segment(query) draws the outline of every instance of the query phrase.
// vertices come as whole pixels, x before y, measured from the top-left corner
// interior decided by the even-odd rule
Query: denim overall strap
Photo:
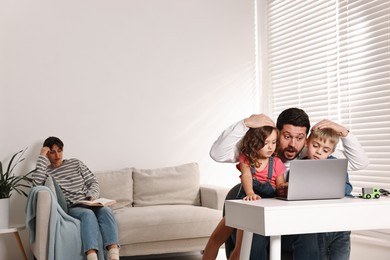
[[[267,179],[269,183],[272,179],[273,171],[273,163],[274,159],[272,155],[269,159],[269,160],[268,174]],[[251,165],[251,173],[253,178],[255,178],[256,170],[255,166],[253,165]]]
[[[257,179],[255,175],[256,173],[256,167],[253,165],[250,166],[251,173],[253,181],[252,186],[253,184],[253,189],[255,193],[256,194],[264,198],[271,198],[276,196],[276,192],[275,188],[271,185],[271,181],[273,173],[273,165],[274,159],[275,158],[271,157],[269,159],[269,163],[267,181],[265,182],[261,182]],[[243,199],[246,195],[244,190],[242,184],[236,198],[239,199]]]
[[[272,155],[269,159],[269,163],[268,174],[268,178],[267,176],[268,181],[271,181],[272,180],[273,170],[273,166],[274,158]]]

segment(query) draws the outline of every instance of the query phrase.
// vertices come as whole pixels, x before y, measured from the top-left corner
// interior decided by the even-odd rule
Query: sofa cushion
[[[120,170],[106,171],[101,171],[95,172],[100,188],[100,197],[108,198],[109,199],[113,199],[117,201],[117,203],[109,207],[116,209],[121,208],[127,206],[131,206],[133,202],[133,189],[132,168],[125,168]]]
[[[172,205],[176,204],[191,205],[200,205],[199,184],[199,168],[197,163],[190,163],[173,167],[169,167],[153,169],[133,169],[134,193],[134,207],[157,205]]]
[[[222,217],[221,211],[205,207],[186,205],[159,205],[157,206],[124,208],[114,211],[116,221],[117,221],[119,232],[119,243],[122,245],[150,242],[185,239],[194,238],[209,237],[216,226]]]

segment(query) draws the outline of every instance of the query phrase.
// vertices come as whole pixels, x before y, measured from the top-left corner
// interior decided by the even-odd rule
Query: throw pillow
[[[134,206],[168,205],[178,204],[200,206],[199,183],[199,168],[197,163],[189,163],[183,165],[154,169],[133,169],[134,191]]]
[[[128,206],[132,206],[133,200],[133,189],[132,168],[125,168],[120,170],[106,171],[102,171],[94,172],[99,183],[100,189],[100,197],[109,199],[113,199],[117,201],[117,203],[110,206],[112,209],[116,209]]]

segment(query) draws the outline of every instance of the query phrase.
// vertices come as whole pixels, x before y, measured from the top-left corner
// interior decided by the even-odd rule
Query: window
[[[285,108],[297,106],[304,109],[309,115],[313,124],[325,117],[349,128],[359,139],[370,159],[370,166],[362,171],[350,173],[356,192],[362,187],[371,187],[390,188],[390,161],[387,157],[390,153],[390,5],[388,1],[325,1],[307,1],[286,3],[278,1],[270,1],[268,7],[268,58],[269,84],[272,88],[272,112],[274,119]]]
[[[351,1],[345,0],[333,1],[326,0],[322,1],[269,1],[266,8],[267,48],[267,61],[263,61],[268,79],[268,86],[272,88],[271,110],[274,119],[284,109],[290,107],[300,107],[310,115],[312,125],[324,118],[330,119],[350,129],[362,144],[370,160],[370,164],[366,169],[356,172],[350,172],[350,179],[356,192],[361,192],[361,187],[375,187],[390,189],[390,103],[390,4],[388,0],[366,1]]]

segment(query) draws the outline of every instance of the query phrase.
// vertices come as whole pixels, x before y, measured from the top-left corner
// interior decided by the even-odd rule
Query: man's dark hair
[[[290,108],[283,111],[282,111],[277,120],[277,127],[279,131],[281,131],[284,125],[289,124],[295,126],[302,127],[306,127],[306,134],[310,133],[309,132],[310,126],[310,122],[309,117],[304,110],[297,108]]]
[[[56,137],[50,136],[52,137],[48,137],[45,141],[44,140],[43,147],[50,147],[48,148],[52,149],[53,145],[57,145],[60,149],[63,149],[64,144],[63,143],[58,137]]]

